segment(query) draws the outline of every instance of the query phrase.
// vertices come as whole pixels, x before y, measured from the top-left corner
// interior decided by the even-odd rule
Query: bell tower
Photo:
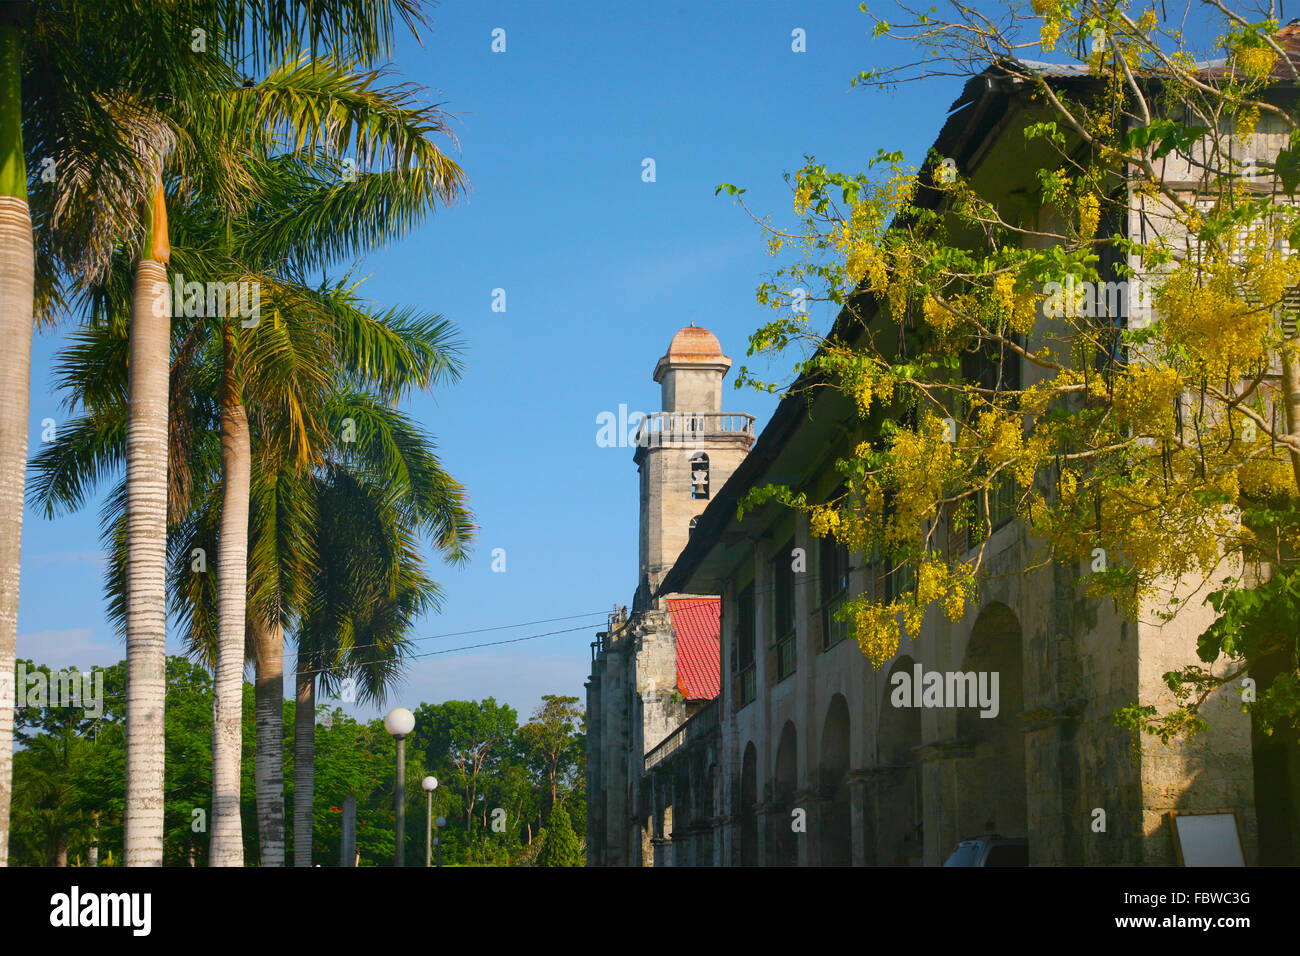
[[[635,455],[640,481],[639,577],[634,609],[644,608],[688,541],[695,521],[737,467],[755,441],[753,415],[722,412],[722,381],[732,365],[713,333],[692,324],[678,331],[654,369],[654,380],[661,385],[662,411],[648,416],[638,429]]]

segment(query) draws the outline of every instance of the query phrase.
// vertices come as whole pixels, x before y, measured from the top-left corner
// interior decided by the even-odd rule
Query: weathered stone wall
[[[636,457],[642,474],[640,511],[643,540],[640,550],[643,562],[642,573],[652,592],[658,586],[689,540],[691,519],[704,511],[712,497],[725,483],[748,452],[752,437],[741,433],[702,436],[689,444],[671,444],[638,449]],[[710,499],[692,498],[692,478],[691,457],[699,451],[708,455]]]
[[[722,396],[723,366],[706,366],[701,368],[679,367],[665,373],[661,382],[662,409],[666,411],[695,412],[718,412],[722,410]]]

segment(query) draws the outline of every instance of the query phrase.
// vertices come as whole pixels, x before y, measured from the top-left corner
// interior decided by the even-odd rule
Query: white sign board
[[[1245,863],[1234,811],[1210,813],[1171,813],[1176,842],[1184,866],[1244,867]]]

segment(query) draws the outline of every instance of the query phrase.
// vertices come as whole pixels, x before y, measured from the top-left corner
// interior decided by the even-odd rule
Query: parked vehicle
[[[1028,866],[1028,846],[1026,838],[1003,837],[997,834],[988,834],[984,836],[959,842],[942,866],[951,867]]]

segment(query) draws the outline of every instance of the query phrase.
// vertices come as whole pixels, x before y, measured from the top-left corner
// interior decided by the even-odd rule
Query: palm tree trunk
[[[294,754],[294,867],[308,867],[312,866],[314,763],[315,695],[316,680],[313,656],[310,648],[305,648],[299,644],[296,668],[296,693]]]
[[[165,647],[168,442],[168,411],[171,297],[167,286],[166,263],[169,258],[165,203],[160,179],[148,214],[149,240],[136,269],[129,351],[126,526],[128,555],[126,569],[127,685],[126,746],[125,859],[126,866],[161,866],[163,860],[165,749],[164,722],[166,675]]]
[[[281,868],[284,864],[285,818],[283,767],[283,628],[254,620],[253,627],[257,672],[255,689],[256,711],[256,742],[255,777],[261,866]]]
[[[7,866],[11,799],[14,686],[24,482],[27,452],[34,276],[33,230],[26,197],[26,172],[21,133],[21,38],[16,26],[0,27],[0,357],[0,489],[0,866]]]
[[[233,333],[228,322],[224,330],[225,366],[222,385],[222,507],[218,554],[218,633],[213,692],[213,794],[210,866],[243,866],[243,842],[240,803],[241,790],[243,665],[245,660],[248,537],[251,460],[251,440],[246,412],[241,402],[235,373]]]

